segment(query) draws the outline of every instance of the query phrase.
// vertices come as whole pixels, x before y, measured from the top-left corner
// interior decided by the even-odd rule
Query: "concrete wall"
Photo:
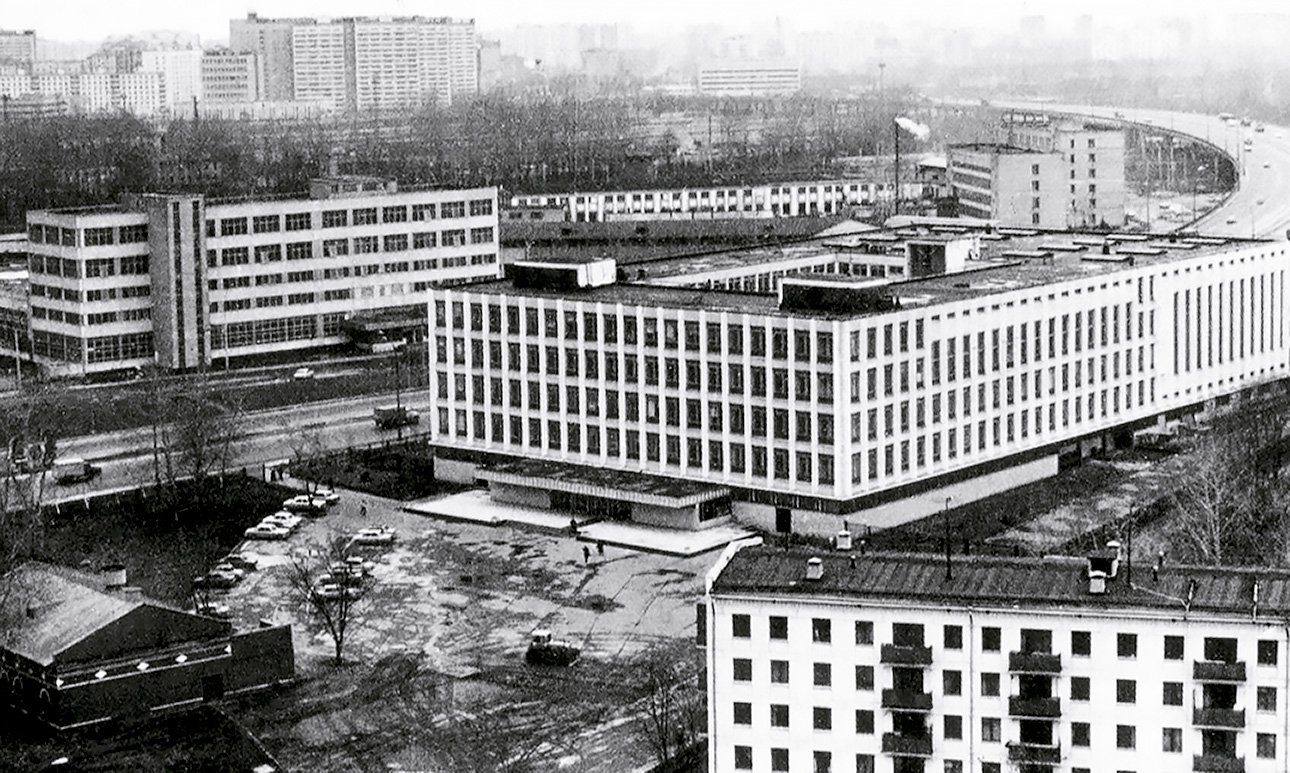
[[[435,456],[435,478],[439,480],[473,486],[476,482],[475,475],[479,466],[474,463],[447,459]]]
[[[232,658],[225,675],[225,686],[227,693],[269,686],[295,677],[294,649],[290,624],[256,629],[237,634],[232,637]]]
[[[631,518],[633,522],[654,526],[693,530],[699,528],[697,505],[683,508],[671,508],[634,503],[631,510]]]
[[[534,488],[490,482],[489,486],[490,498],[496,502],[541,509],[551,509],[551,503],[550,492]]]
[[[889,528],[944,511],[946,498],[952,498],[951,506],[959,506],[1022,485],[1053,476],[1058,472],[1057,456],[1051,455],[1029,462],[843,516],[792,509],[792,528],[794,533],[831,537],[845,526],[854,534],[863,533],[867,527],[876,530]],[[775,532],[775,506],[734,502],[734,515],[737,522],[768,532]]]

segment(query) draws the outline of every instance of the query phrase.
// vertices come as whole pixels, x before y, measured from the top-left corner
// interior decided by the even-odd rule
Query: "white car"
[[[315,376],[315,372],[313,369],[306,367],[300,367],[293,372],[292,377],[295,380],[312,380]]]
[[[1270,162],[1264,162],[1263,164],[1263,168],[1267,169],[1270,168]]]
[[[326,507],[326,500],[320,497],[315,497],[308,494],[301,494],[284,501],[282,504],[283,509],[289,511],[305,511],[322,509]]]
[[[238,582],[245,578],[245,570],[236,567],[231,563],[225,562],[215,565],[211,571],[212,574],[216,573],[227,574],[235,577]]]
[[[303,521],[301,517],[288,511],[280,511],[262,519],[261,523],[269,523],[276,524],[293,531],[300,526]]]
[[[1226,219],[1226,223],[1230,225],[1235,224],[1236,224],[1237,220],[1236,217],[1233,216]]]
[[[290,534],[290,530],[278,525],[263,522],[244,531],[244,536],[248,539],[256,539],[273,540],[286,539]]]
[[[227,604],[210,602],[205,602],[197,604],[194,610],[197,614],[223,620],[229,620],[232,616],[232,610]]]
[[[334,576],[362,577],[370,575],[375,564],[369,561],[364,561],[360,556],[349,556],[345,560],[331,562],[328,567],[329,573]]]
[[[323,499],[327,505],[333,505],[338,503],[340,499],[339,494],[329,487],[319,487],[314,491],[312,495],[314,499]]]
[[[358,598],[362,593],[361,589],[351,586],[344,586],[334,583],[322,583],[314,587],[314,594],[319,598],[330,601],[338,600],[345,596],[352,600]]]
[[[392,528],[381,526],[383,527],[367,528],[363,529],[356,533],[353,538],[353,543],[360,545],[387,545],[391,544],[395,541],[396,536]]]

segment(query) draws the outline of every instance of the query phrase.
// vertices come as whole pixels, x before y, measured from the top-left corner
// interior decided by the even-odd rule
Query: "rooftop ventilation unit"
[[[823,570],[823,563],[821,559],[817,557],[813,557],[808,560],[807,565],[806,580],[817,581],[822,578]]]
[[[507,267],[507,276],[517,288],[564,291],[585,290],[614,284],[617,276],[616,260],[611,259],[569,260],[518,261]]]

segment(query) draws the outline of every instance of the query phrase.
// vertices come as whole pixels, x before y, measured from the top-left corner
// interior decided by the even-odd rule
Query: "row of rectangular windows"
[[[321,257],[343,257],[351,254],[351,242],[354,255],[401,252],[431,248],[486,244],[495,242],[495,229],[488,227],[466,230],[444,231],[437,235],[433,232],[409,234],[389,234],[381,237],[367,236],[348,239],[322,240],[321,245]],[[207,250],[207,262],[209,267],[275,262],[283,260],[302,260],[317,257],[313,240],[281,244],[259,244],[252,248],[244,246]]]
[[[420,222],[437,219],[453,219],[466,217],[469,210],[469,217],[493,215],[493,203],[490,198],[466,201],[391,206],[334,210],[324,210],[321,214],[321,225],[323,229],[384,223]],[[310,230],[314,228],[313,212],[296,212],[281,216],[276,214],[253,216],[249,219],[249,232],[247,216],[206,221],[206,236],[211,237],[217,236],[217,221],[219,237],[258,233]]]

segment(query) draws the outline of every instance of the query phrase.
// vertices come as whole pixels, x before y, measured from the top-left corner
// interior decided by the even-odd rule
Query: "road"
[[[396,431],[377,431],[372,418],[373,408],[395,403],[391,394],[348,398],[252,413],[247,418],[245,435],[234,447],[235,467],[250,466],[292,457],[296,448],[344,448],[399,437]],[[146,427],[103,434],[71,438],[59,441],[59,458],[80,457],[101,467],[103,473],[87,484],[67,485],[47,484],[46,501],[50,503],[81,498],[93,493],[131,488],[151,482],[154,478],[151,429]],[[403,404],[424,413],[429,405],[425,397],[404,395]],[[404,432],[426,431],[426,424]]]
[[[1237,161],[1240,180],[1238,190],[1220,207],[1203,217],[1194,227],[1204,234],[1243,237],[1259,236],[1284,240],[1290,225],[1290,128],[1267,124],[1263,133],[1255,132],[1254,128],[1228,124],[1213,115],[1157,110],[1003,100],[990,100],[991,106],[1040,112],[1058,112],[1137,122],[1190,135],[1215,145]],[[1246,153],[1242,148],[1246,139],[1252,140],[1252,150]]]

